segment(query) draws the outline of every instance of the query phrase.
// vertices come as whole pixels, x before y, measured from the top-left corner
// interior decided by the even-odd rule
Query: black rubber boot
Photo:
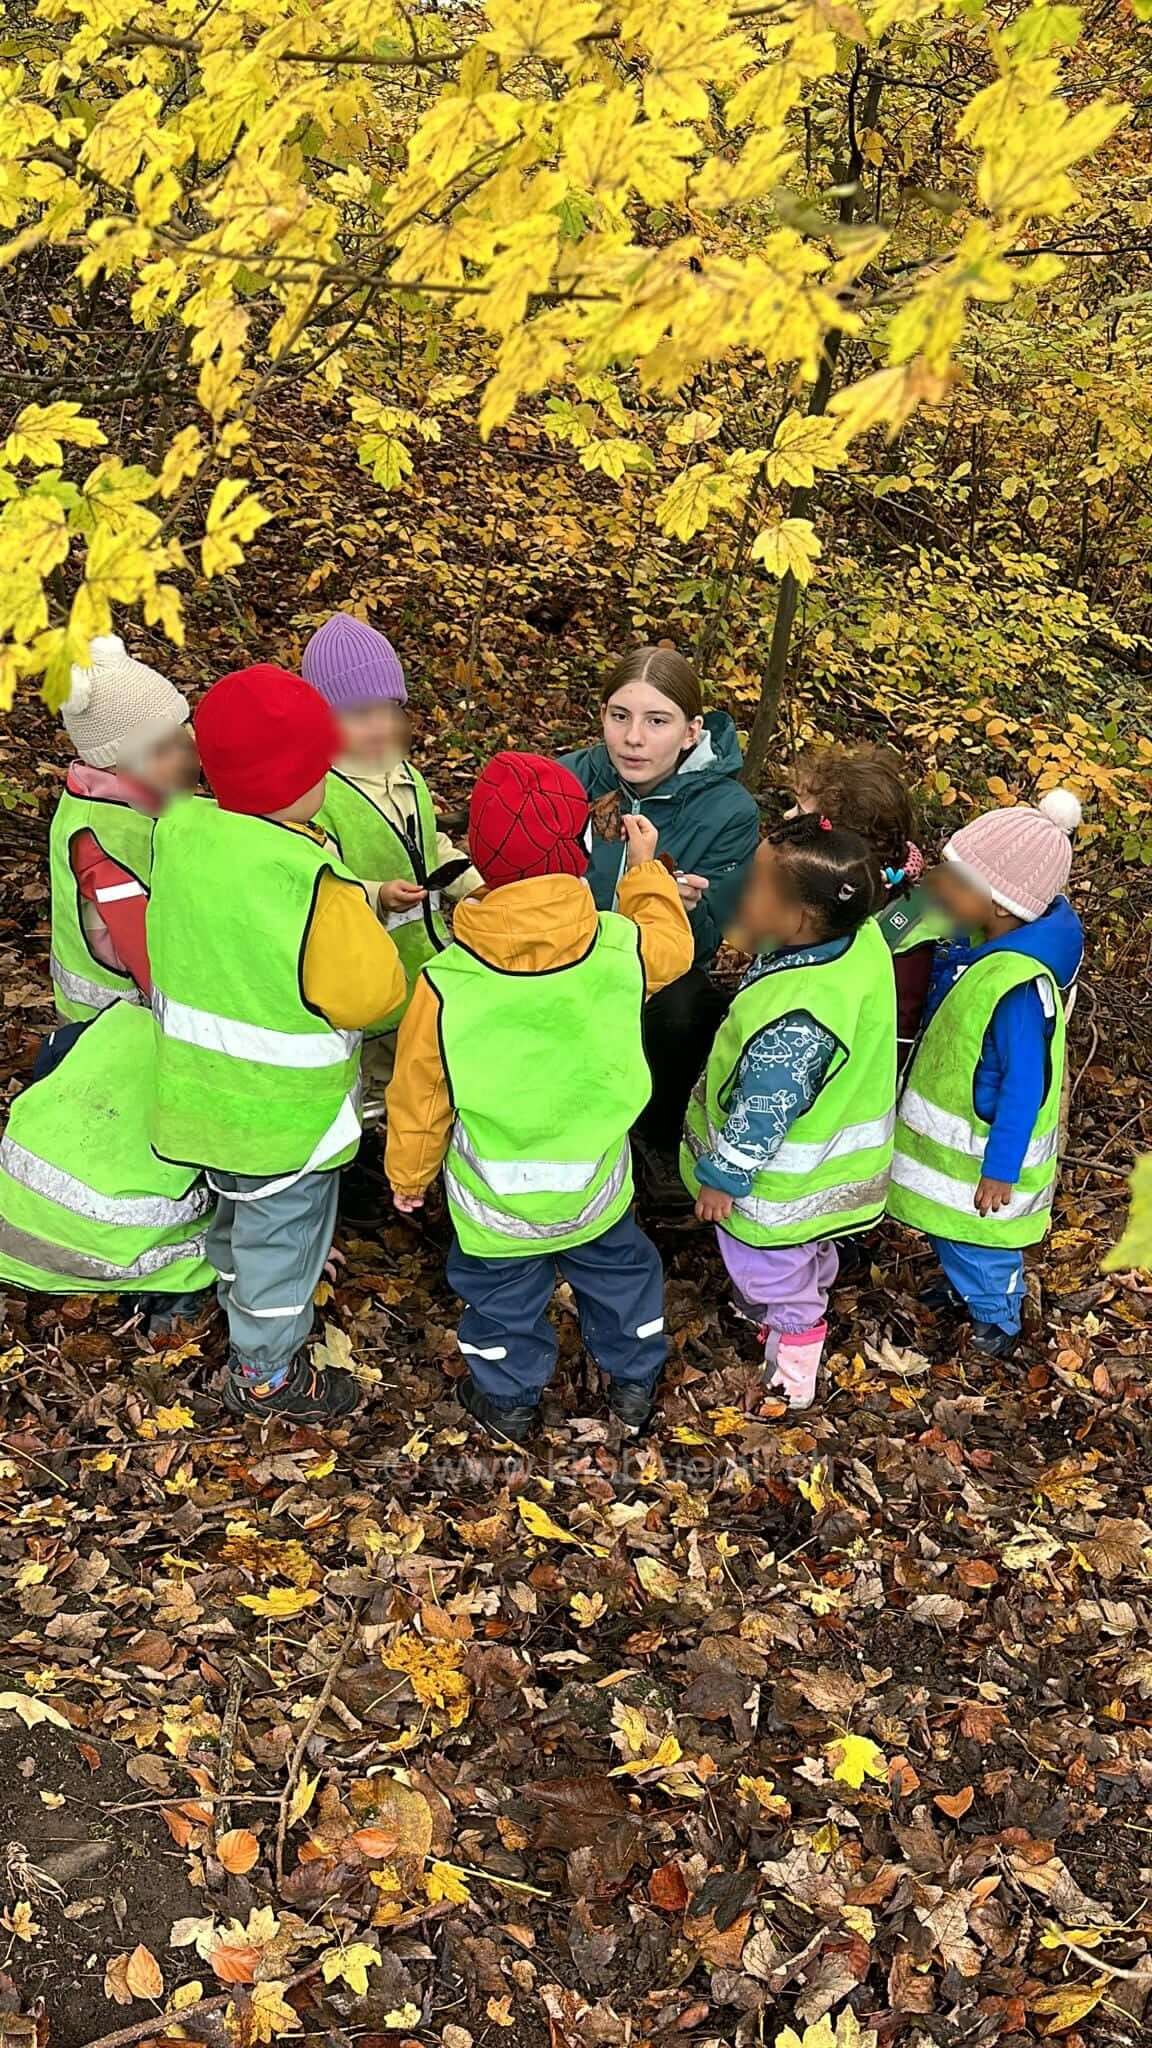
[[[354,1375],[343,1371],[320,1372],[311,1365],[304,1353],[299,1353],[286,1380],[280,1386],[265,1392],[259,1391],[259,1383],[244,1378],[234,1360],[230,1362],[223,1394],[225,1406],[239,1416],[264,1420],[275,1418],[289,1422],[318,1423],[334,1422],[350,1414],[359,1404],[362,1392]]]
[[[1015,1353],[1019,1340],[1018,1333],[1007,1332],[996,1324],[976,1321],[972,1323],[968,1339],[969,1348],[984,1356],[1005,1359],[1010,1358]]]
[[[633,1132],[631,1142],[640,1194],[647,1207],[661,1215],[677,1218],[690,1216],[694,1208],[694,1199],[686,1188],[680,1175],[678,1150],[659,1147]]]
[[[538,1407],[530,1404],[520,1404],[510,1408],[504,1408],[480,1392],[470,1375],[457,1382],[456,1391],[458,1400],[470,1416],[490,1438],[497,1442],[511,1442],[516,1445],[523,1445],[529,1440],[538,1421]]]
[[[650,1426],[654,1416],[659,1380],[646,1383],[627,1382],[605,1379],[605,1391],[608,1408],[621,1424],[627,1435],[638,1436],[644,1434]]]
[[[916,1298],[919,1305],[936,1315],[967,1316],[967,1308],[962,1298],[946,1279],[941,1279],[923,1288]]]

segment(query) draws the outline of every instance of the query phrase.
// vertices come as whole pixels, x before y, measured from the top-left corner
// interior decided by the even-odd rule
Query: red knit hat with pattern
[[[324,699],[303,679],[272,664],[257,664],[223,677],[208,690],[194,713],[194,727],[205,776],[221,808],[251,816],[284,811],[324,778],[340,750],[340,737],[332,711]]]
[[[555,873],[583,877],[588,865],[587,831],[589,814],[587,794],[574,774],[559,763],[535,754],[505,751],[493,757],[476,783],[470,804],[468,840],[471,858],[490,888]]]

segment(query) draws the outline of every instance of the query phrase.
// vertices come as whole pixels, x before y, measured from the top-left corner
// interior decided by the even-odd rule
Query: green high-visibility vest
[[[356,785],[335,769],[328,773],[325,801],[316,821],[335,846],[344,865],[363,880],[410,881],[424,887],[437,866],[437,824],[433,803],[424,778],[407,763],[413,779],[417,810],[417,830],[410,836],[400,832]],[[408,1001],[422,967],[449,944],[449,933],[440,914],[440,892],[432,890],[421,905],[387,914],[382,921],[396,945],[408,983]],[[408,1002],[366,1034],[374,1036],[396,1027]]]
[[[837,958],[766,974],[738,993],[719,1032],[705,1071],[689,1104],[681,1156],[681,1175],[693,1195],[699,1191],[694,1162],[707,1152],[726,1158],[720,1135],[746,1048],[762,1031],[793,1011],[807,1011],[837,1042],[838,1050],[814,1104],[797,1119],[767,1167],[756,1170],[749,1195],[737,1197],[723,1229],[746,1244],[763,1247],[792,1246],[866,1229],[883,1214],[893,1147],[896,1075],[896,1003],[892,957],[874,920],[870,918],[856,933],[848,950]]]
[[[1001,1247],[1020,1247],[1040,1240],[1048,1229],[1057,1168],[1059,1109],[1065,1054],[1065,1019],[1058,985],[1046,966],[1021,954],[1002,949],[972,963],[964,970],[932,1016],[915,1054],[899,1108],[889,1213],[913,1227],[948,1240]],[[975,1114],[974,1081],[985,1037],[999,1003],[1011,990],[1034,982],[1053,1022],[1048,1085],[1020,1175],[1007,1206],[982,1218],[973,1204],[991,1126]]]
[[[201,801],[179,800],[157,824],[148,923],[157,1059],[151,1139],[158,1156],[232,1174],[291,1179],[343,1163],[357,1147],[360,1131],[358,1104],[361,1033],[336,1029],[306,1003],[303,988],[304,955],[320,883],[327,873],[352,883],[354,879],[315,839],[285,824],[224,811]]]
[[[130,872],[144,893],[148,891],[151,868],[154,819],[127,804],[115,800],[76,796],[65,790],[58,803],[50,830],[51,936],[50,968],[58,1013],[71,1021],[89,1020],[118,1000],[139,1004],[141,996],[131,976],[111,970],[94,956],[85,936],[80,895],[70,861],[70,845],[78,833],[91,829],[106,853]]]
[[[513,973],[493,967],[457,942],[423,970],[440,1004],[440,1041],[456,1118],[444,1172],[450,1212],[462,1250],[488,1258],[505,1258],[561,1251],[600,1236],[624,1215],[633,1197],[629,1130],[650,1096],[651,1084],[642,1044],[641,1017],[645,986],[637,925],[612,912],[599,914],[596,937],[581,961],[542,973]]]
[[[204,1236],[213,1206],[210,1191],[197,1171],[157,1161],[149,1145],[148,1120],[154,1069],[153,1024],[146,1009],[117,1002],[82,1034],[59,1067],[15,1099],[0,1150],[0,1280],[41,1292],[158,1291],[183,1294],[213,1285],[216,1275],[204,1258]]]
[[[918,884],[906,895],[893,895],[877,916],[877,923],[893,955],[897,956],[930,941],[935,942],[951,934],[951,925],[945,915],[935,907],[926,889]]]

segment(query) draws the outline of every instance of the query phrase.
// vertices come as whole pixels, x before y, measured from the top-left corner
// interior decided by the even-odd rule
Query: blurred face
[[[168,796],[194,789],[199,781],[200,766],[198,753],[191,726],[186,724],[174,730],[144,754],[137,763],[125,765],[136,780],[157,795]]]
[[[288,823],[308,823],[313,820],[324,803],[326,791],[326,776],[308,790],[291,806],[272,814],[276,819]]]
[[[822,936],[818,921],[806,907],[797,903],[784,866],[775,848],[764,840],[759,847],[751,868],[740,908],[738,921],[742,937],[755,949],[817,943]]]
[[[990,937],[1016,929],[1022,921],[995,903],[988,893],[965,875],[964,870],[945,860],[928,875],[928,886],[935,900],[959,929],[972,932],[985,932]]]
[[[619,688],[602,708],[602,725],[605,744],[619,775],[639,793],[654,787],[674,772],[682,755],[698,742],[703,728],[703,718],[688,719],[675,703],[650,684],[635,681]]]
[[[406,708],[394,702],[373,700],[338,712],[337,718],[342,744],[342,758],[365,765],[393,765],[404,758],[408,750],[411,728]]]

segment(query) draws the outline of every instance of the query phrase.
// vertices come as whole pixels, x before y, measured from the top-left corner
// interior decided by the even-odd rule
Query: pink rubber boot
[[[811,1406],[815,1398],[818,1377],[827,1330],[827,1322],[821,1322],[807,1331],[798,1333],[771,1332],[765,1346],[766,1364],[776,1367],[769,1385],[784,1391],[793,1410],[804,1410]]]

